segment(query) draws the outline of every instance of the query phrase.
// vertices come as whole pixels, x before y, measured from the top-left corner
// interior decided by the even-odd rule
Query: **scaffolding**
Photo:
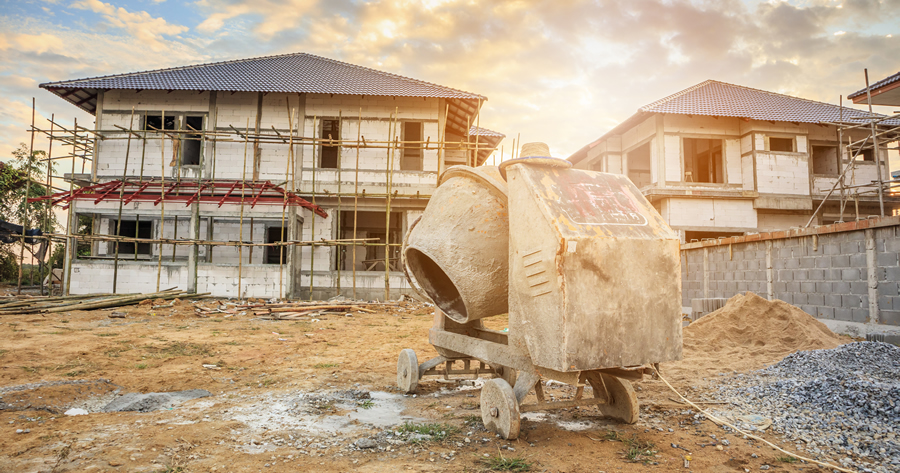
[[[900,178],[893,178],[885,168],[887,157],[883,160],[880,151],[900,150],[897,144],[900,140],[900,112],[890,115],[882,115],[873,113],[871,91],[867,70],[864,70],[865,86],[868,111],[868,115],[861,117],[855,116],[851,119],[844,119],[843,95],[839,98],[840,110],[839,120],[835,122],[823,122],[823,124],[836,126],[839,163],[843,163],[842,158],[846,155],[849,159],[832,186],[810,217],[804,228],[811,225],[833,195],[837,193],[839,206],[838,223],[844,222],[848,204],[853,203],[854,211],[851,217],[858,221],[873,215],[861,215],[859,208],[860,196],[877,196],[880,214],[875,217],[886,217],[885,198],[900,197]],[[855,174],[858,165],[870,150],[876,171],[876,179],[870,182],[856,183]],[[863,137],[851,138],[851,133],[860,131],[866,132]],[[894,147],[889,146],[893,142]]]
[[[136,110],[132,109],[128,128],[117,125],[112,129],[88,129],[75,123],[69,128],[50,117],[49,128],[37,126],[32,119],[30,157],[34,157],[34,137],[41,134],[49,140],[45,197],[28,198],[28,202],[50,201],[47,208],[56,207],[69,210],[62,232],[49,232],[34,239],[46,242],[51,256],[54,244],[65,248],[61,294],[70,295],[73,268],[79,244],[92,246],[92,254],[85,259],[112,261],[113,271],[111,293],[117,294],[120,264],[127,260],[139,261],[138,249],[142,244],[156,249],[156,288],[159,292],[164,256],[171,247],[171,261],[176,262],[176,247],[188,246],[188,292],[196,292],[200,247],[205,248],[207,262],[213,262],[213,248],[229,247],[237,249],[237,296],[243,300],[242,279],[245,264],[251,264],[254,248],[278,253],[279,298],[293,297],[284,293],[285,266],[300,259],[292,250],[309,247],[309,299],[314,293],[316,247],[336,249],[336,294],[357,298],[357,248],[380,248],[383,258],[384,274],[384,300],[391,298],[390,272],[397,271],[402,237],[392,236],[392,205],[402,201],[426,202],[430,194],[405,192],[393,185],[399,153],[415,149],[423,159],[429,150],[437,154],[436,188],[452,154],[456,163],[477,166],[487,163],[504,135],[486,130],[470,120],[467,135],[460,141],[447,141],[444,123],[440,121],[438,139],[401,140],[399,109],[390,114],[388,139],[368,140],[362,133],[362,106],[355,117],[338,116],[338,130],[355,118],[358,126],[356,138],[303,136],[301,123],[311,118],[314,135],[322,123],[320,117],[300,116],[288,105],[289,129],[252,129],[249,118],[241,129],[232,124],[217,126],[218,108],[205,129],[196,129],[180,121],[177,127],[167,127],[163,110],[161,126],[135,125]],[[309,236],[294,235],[295,221],[297,207],[326,219],[330,215],[316,201],[337,199],[332,218],[352,210],[353,220],[351,238],[316,238],[316,217],[312,218]],[[238,206],[238,239],[214,238],[215,216],[207,215],[207,237],[200,236],[200,205]],[[115,229],[103,234],[94,214],[90,233],[78,233],[78,211],[72,207],[76,201],[117,204]],[[384,192],[360,192],[360,150],[375,150],[386,157]],[[361,198],[384,200],[385,238],[357,238]],[[100,142],[125,141],[124,165],[121,176],[98,178],[94,159]],[[286,146],[288,150],[283,179],[276,183],[259,178],[260,145]],[[216,175],[217,146],[230,142],[243,146],[243,165],[240,180]],[[244,212],[259,206],[280,207],[280,216],[268,220],[280,221],[281,236],[275,241],[261,241],[253,236],[253,227],[260,219]],[[318,154],[327,148],[337,148],[337,173],[337,192],[322,188],[322,181],[317,182]],[[202,142],[197,176],[184,177],[182,160],[174,157],[186,140]],[[149,202],[154,211],[135,214],[134,235],[123,235],[123,207]],[[312,144],[311,182],[308,188],[297,189],[305,171],[295,149]],[[159,175],[145,168],[148,141],[159,141],[162,167]],[[346,247],[352,252],[352,292],[340,287]],[[178,214],[174,209],[190,207],[189,238],[178,236]],[[160,221],[157,236],[141,235],[141,216]],[[138,175],[129,174],[129,163],[138,161],[131,151],[134,141],[140,144],[140,163]],[[52,176],[50,162],[72,163],[67,174]],[[164,239],[167,211],[175,216],[174,237]],[[348,191],[342,179],[345,173],[353,172],[353,189]],[[115,248],[105,255],[96,255],[99,243]],[[54,178],[68,181],[68,190],[53,187]],[[22,289],[21,268],[25,258],[22,244],[18,290]],[[248,176],[248,152],[252,152],[252,175]],[[166,143],[173,154],[173,160],[167,164]],[[356,163],[350,170],[344,166],[345,158]],[[176,167],[173,178],[166,178],[169,167]],[[87,162],[92,162],[90,174],[84,174]],[[130,255],[119,250],[125,247],[133,249]],[[244,262],[245,248],[251,256]]]

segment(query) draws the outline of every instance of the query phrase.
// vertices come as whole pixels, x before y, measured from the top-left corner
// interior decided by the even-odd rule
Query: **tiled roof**
[[[472,126],[469,131],[469,136],[493,137],[504,139],[506,135],[482,127]]]
[[[747,118],[758,120],[809,123],[836,122],[840,120],[841,114],[839,106],[711,80],[699,84],[647,105],[640,108],[640,112]],[[843,107],[843,117],[844,121],[868,117],[869,112]]]
[[[235,92],[270,92],[342,94],[375,96],[430,97],[454,99],[487,100],[485,96],[305,53],[287,54],[122,74],[39,84],[41,88],[48,89],[93,114],[96,102],[96,90],[113,89],[226,91]]]
[[[900,72],[897,73],[870,85],[870,90],[874,90],[896,82],[900,81]],[[866,89],[862,89],[847,96],[848,99],[853,99],[861,96],[866,93]]]

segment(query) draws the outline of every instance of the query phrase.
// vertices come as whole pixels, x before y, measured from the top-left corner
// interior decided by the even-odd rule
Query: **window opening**
[[[264,263],[267,264],[279,264],[282,262],[286,262],[286,257],[285,246],[265,246]],[[286,229],[283,227],[268,227],[266,230],[266,243],[273,243],[285,241],[286,237]]]
[[[152,221],[147,221],[123,220],[120,227],[117,220],[111,220],[112,232],[117,232],[116,235],[131,238],[149,239],[152,238]],[[119,242],[119,254],[135,254],[135,242]],[[151,255],[151,244],[147,243],[137,242],[137,254]],[[115,243],[111,247],[111,252],[115,252]]]
[[[200,134],[185,134],[182,140],[182,165],[199,165],[201,153],[202,143]],[[184,120],[185,125],[184,130],[194,130],[199,131],[203,129],[203,116],[186,116]]]
[[[873,148],[866,148],[858,153],[856,159],[857,161],[874,162],[874,152]]]
[[[403,123],[401,140],[403,141],[401,157],[400,170],[423,171],[423,153],[422,146],[419,142],[423,141],[423,123],[415,121],[408,121]]]
[[[356,261],[353,261],[353,249],[349,246],[342,252],[340,258],[337,262],[341,269],[349,271],[355,267],[357,271],[384,271],[386,226],[384,211],[357,211],[357,230],[355,238],[361,239],[374,238],[378,240],[367,240],[365,246],[359,245],[356,250]],[[390,221],[390,244],[402,243],[402,212],[391,212]],[[340,238],[353,239],[354,219],[353,212],[342,212],[339,221],[340,227],[339,232]],[[394,271],[399,270],[399,247],[393,247],[389,248],[390,260],[390,269]]]
[[[329,144],[323,143],[321,147],[321,152],[320,167],[335,169],[338,167],[338,158],[339,144]],[[321,139],[329,140],[327,139],[339,141],[341,139],[340,134],[340,124],[339,120],[333,119],[322,119]]]
[[[828,175],[834,176],[839,174],[837,146],[827,146],[813,145],[812,148],[813,174]]]
[[[683,138],[685,173],[685,181],[690,182],[713,183],[724,183],[723,148],[723,140],[716,139]]]
[[[628,165],[628,176],[637,188],[641,188],[651,183],[651,161],[650,142],[648,142],[627,153]]]
[[[773,152],[794,152],[794,140],[791,138],[787,138],[769,137],[769,150]]]
[[[175,130],[176,126],[176,119],[175,115],[165,115],[165,127],[163,127],[163,118],[162,114],[148,114],[145,118],[145,122],[144,131],[161,130],[161,129],[168,130]]]

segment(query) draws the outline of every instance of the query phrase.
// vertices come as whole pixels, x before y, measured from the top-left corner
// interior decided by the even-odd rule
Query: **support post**
[[[191,247],[188,257],[188,270],[187,293],[197,294],[199,251],[199,244],[197,242],[200,238],[200,227],[199,200],[192,203],[191,210],[189,238],[195,242]]]
[[[869,312],[867,322],[874,324],[879,323],[880,317],[880,311],[878,297],[877,256],[876,251],[876,245],[873,228],[864,230],[866,251],[868,294],[869,301],[868,306]]]
[[[774,277],[773,254],[773,242],[770,240],[766,240],[766,267],[767,289],[767,299],[771,301],[775,299],[774,292]]]

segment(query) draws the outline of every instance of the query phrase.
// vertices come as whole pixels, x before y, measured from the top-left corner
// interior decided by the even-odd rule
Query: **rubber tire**
[[[419,366],[416,354],[413,349],[404,349],[399,354],[397,368],[397,384],[401,391],[408,394],[416,391],[419,379]]]
[[[520,413],[518,403],[512,387],[504,379],[496,378],[486,382],[482,388],[480,401],[482,421],[486,429],[500,435],[503,439],[512,440],[517,439],[520,428]],[[490,411],[496,407],[497,415],[493,416]]]

